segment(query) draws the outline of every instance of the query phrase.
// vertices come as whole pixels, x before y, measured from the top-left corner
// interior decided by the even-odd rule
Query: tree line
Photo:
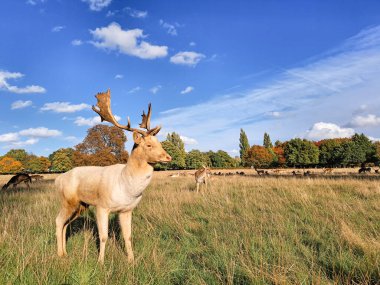
[[[204,165],[214,168],[253,167],[258,168],[281,167],[339,167],[356,166],[365,163],[372,163],[378,165],[380,161],[380,143],[372,141],[363,134],[356,134],[350,138],[327,139],[316,142],[298,138],[283,142],[277,141],[272,144],[269,134],[265,133],[263,139],[263,145],[250,145],[246,133],[241,128],[239,140],[240,156],[232,157],[224,150],[202,152],[196,149],[187,152],[180,136],[174,132],[167,135],[166,140],[162,142],[162,146],[172,157],[172,161],[168,164],[159,164],[155,166],[156,170],[179,169],[197,169]],[[125,148],[126,136],[124,132],[117,127],[104,125],[96,125],[88,130],[85,139],[73,148],[62,148],[55,151],[47,157],[30,154],[23,149],[12,149],[0,158],[0,173],[9,173],[28,172],[32,173],[53,172],[65,172],[77,166],[105,166],[120,163],[126,163],[129,155]]]

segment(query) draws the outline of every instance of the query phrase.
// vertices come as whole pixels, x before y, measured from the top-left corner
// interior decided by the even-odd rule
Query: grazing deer
[[[324,168],[323,171],[324,174],[329,174],[327,173],[331,174],[333,172],[333,168]]]
[[[255,168],[254,168],[257,173],[259,176],[264,175],[266,174],[264,170],[259,170]]]
[[[210,175],[210,169],[205,166],[201,166],[203,167],[199,169],[194,173],[195,177],[197,193],[199,192],[199,188],[201,183],[204,183],[206,186],[206,190],[207,188],[208,179]]]
[[[111,113],[110,90],[106,92],[96,94],[98,108],[92,106],[93,110],[99,114],[102,121],[107,121],[121,129],[133,132],[134,146],[126,164],[119,164],[103,167],[91,166],[77,167],[59,176],[55,182],[61,201],[61,209],[56,219],[56,229],[58,256],[67,255],[66,248],[66,230],[69,223],[79,216],[81,211],[89,205],[96,206],[96,217],[100,242],[98,262],[103,264],[104,260],[106,242],[108,238],[108,217],[111,212],[117,212],[118,214],[129,262],[134,261],[131,239],[131,227],[132,211],[141,200],[143,192],[150,182],[152,177],[154,164],[160,162],[164,163],[170,162],[171,158],[163,148],[161,144],[155,136],[160,130],[160,126],[150,129],[151,104],[149,104],[147,116],[143,111],[142,122],[139,127],[147,130],[132,128],[128,117],[128,125],[120,125]]]
[[[170,174],[169,177],[174,178],[176,178],[180,176],[180,173],[178,172],[174,174]]]
[[[44,177],[41,175],[32,175],[30,176],[33,181],[33,178],[36,182],[37,181],[43,180]]]
[[[362,166],[358,171],[359,174],[368,172],[369,174],[371,171],[371,167],[364,167]]]
[[[31,178],[28,174],[24,173],[20,173],[15,175],[2,187],[2,190],[6,190],[10,185],[13,185],[13,189],[17,184],[24,182],[27,186],[30,191],[30,187],[29,182],[31,183],[32,182]]]
[[[301,176],[302,175],[298,170],[297,172],[293,170],[292,173],[293,176]]]

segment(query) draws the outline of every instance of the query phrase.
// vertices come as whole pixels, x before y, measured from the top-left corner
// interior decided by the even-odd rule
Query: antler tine
[[[145,137],[148,133],[144,131],[139,129],[132,128],[131,129],[129,117],[128,120],[128,125],[122,125],[117,122],[112,113],[110,103],[110,89],[108,89],[107,92],[102,93],[98,93],[98,94],[94,96],[97,98],[97,105],[98,109],[94,106],[92,106],[92,109],[97,113],[98,113],[101,118],[101,121],[105,121],[109,122],[119,128],[124,129],[130,131],[135,131],[139,133]]]
[[[143,111],[142,118],[142,122],[139,126],[141,127],[139,128],[145,128],[148,132],[150,129],[150,125],[151,109],[151,103],[149,103],[148,108],[148,113],[146,116],[145,111]]]

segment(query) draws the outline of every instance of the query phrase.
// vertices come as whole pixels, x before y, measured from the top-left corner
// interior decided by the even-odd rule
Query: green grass
[[[215,177],[205,194],[195,194],[193,177],[169,178],[158,172],[152,183],[143,195],[143,199],[133,213],[133,241],[135,257],[135,265],[127,264],[117,217],[112,215],[110,221],[110,230],[104,266],[97,265],[97,233],[94,212],[92,208],[70,226],[68,244],[68,257],[60,258],[56,255],[55,218],[58,211],[58,202],[52,184],[44,183],[33,186],[32,190],[20,189],[0,194],[0,284],[380,284],[380,185],[376,181],[330,180],[321,179],[305,180],[287,178]]]

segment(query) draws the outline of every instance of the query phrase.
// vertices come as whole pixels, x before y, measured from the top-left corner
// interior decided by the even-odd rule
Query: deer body
[[[195,175],[196,186],[197,192],[198,194],[199,190],[200,184],[205,184],[207,189],[208,176],[210,172],[208,168],[203,166],[204,167],[196,171],[194,175]]]
[[[134,261],[131,239],[131,230],[132,211],[140,202],[143,192],[150,183],[153,172],[153,164],[160,162],[170,162],[171,158],[162,147],[160,143],[155,136],[161,128],[157,127],[151,130],[149,126],[150,114],[150,108],[147,116],[143,113],[143,121],[146,125],[147,132],[131,128],[129,121],[127,126],[118,125],[110,110],[110,92],[97,94],[99,111],[95,110],[103,118],[120,128],[132,131],[135,144],[126,165],[119,164],[103,167],[90,166],[82,167],[77,167],[59,176],[55,182],[61,201],[61,209],[56,219],[56,229],[58,256],[66,255],[66,232],[68,224],[80,215],[82,208],[91,205],[96,206],[96,217],[99,234],[100,244],[98,262],[104,263],[105,245],[108,238],[108,217],[111,212],[119,213],[120,224],[129,261]]]

